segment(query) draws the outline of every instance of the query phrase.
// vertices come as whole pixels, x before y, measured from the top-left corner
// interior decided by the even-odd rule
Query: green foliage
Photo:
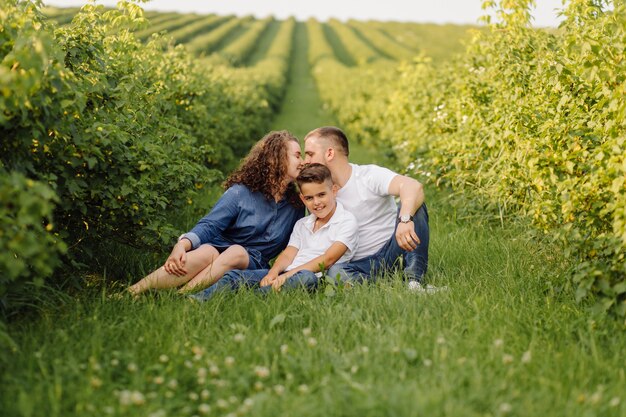
[[[59,255],[65,252],[66,246],[60,239],[52,219],[54,207],[58,200],[53,190],[45,184],[28,179],[18,173],[8,173],[0,168],[0,313],[15,308],[14,299],[27,288],[31,292],[35,288],[29,284],[39,287],[44,283],[44,279],[51,275],[60,262]]]
[[[364,136],[376,137],[392,147],[400,163],[425,179],[451,187],[473,202],[460,208],[463,212],[490,216],[502,222],[509,217],[528,218],[541,231],[561,241],[567,253],[578,261],[573,276],[578,299],[598,295],[597,308],[626,314],[626,163],[625,155],[626,103],[623,99],[626,68],[623,49],[626,42],[626,9],[620,2],[598,1],[571,1],[565,12],[566,19],[558,32],[552,33],[530,28],[529,1],[502,2],[496,13],[497,21],[486,31],[477,32],[465,55],[444,66],[434,66],[422,60],[403,66],[395,86],[383,72],[379,83],[391,88],[378,99],[387,103],[384,108],[360,106],[362,127],[346,116],[339,118]],[[351,100],[344,103],[349,110],[342,109],[341,102],[325,99],[342,114],[350,114]],[[371,93],[382,91],[373,86]],[[364,90],[356,84],[355,92]]]
[[[186,45],[189,50],[194,53],[208,55],[218,49],[223,41],[231,34],[239,29],[244,24],[252,20],[251,16],[243,18],[234,18],[224,23],[208,33],[198,36],[189,41]]]
[[[203,66],[193,60],[183,47],[174,48],[158,36],[144,46],[132,34],[134,28],[145,24],[141,8],[121,1],[119,10],[105,11],[102,7],[91,5],[84,6],[70,24],[53,33],[34,3],[11,1],[3,8],[0,50],[0,137],[0,161],[10,170],[49,185],[59,198],[54,213],[56,233],[69,247],[68,255],[74,266],[90,263],[90,259],[97,257],[101,242],[117,241],[136,246],[166,248],[181,231],[172,226],[170,220],[192,203],[198,189],[219,180],[234,164],[265,131],[268,122],[269,106],[264,88],[253,81],[231,76],[227,71]]]
[[[364,65],[382,59],[381,55],[376,51],[367,43],[357,35],[351,27],[335,19],[330,19],[327,24],[336,34],[344,47],[348,52],[356,63],[358,65]]]
[[[233,65],[240,65],[244,63],[256,45],[259,39],[266,30],[269,24],[273,21],[273,17],[269,17],[262,20],[252,22],[246,32],[219,52],[225,59]]]

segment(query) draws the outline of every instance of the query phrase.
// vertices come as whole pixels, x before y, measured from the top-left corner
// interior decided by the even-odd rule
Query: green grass
[[[592,316],[585,307],[575,303],[562,275],[569,266],[557,251],[524,238],[523,230],[486,227],[468,223],[455,223],[443,198],[434,197],[430,204],[432,237],[429,283],[448,286],[448,291],[430,295],[409,293],[399,275],[390,275],[371,285],[308,294],[299,292],[260,297],[248,291],[222,296],[203,304],[194,304],[168,291],[136,300],[108,300],[106,292],[95,291],[44,309],[39,320],[8,325],[15,347],[3,350],[0,377],[0,408],[5,416],[68,416],[72,415],[183,416],[201,415],[210,407],[210,415],[234,415],[405,416],[522,416],[621,416],[626,413],[624,351],[626,340],[625,324],[603,316]]]
[[[304,23],[297,21],[294,32],[294,44],[292,50],[292,60],[289,73],[289,81],[280,112],[273,121],[271,126],[272,130],[288,130],[301,139],[310,131],[320,126],[331,125],[335,123],[334,118],[324,109],[316,88],[314,79],[311,74],[307,56],[308,46],[308,35]]]

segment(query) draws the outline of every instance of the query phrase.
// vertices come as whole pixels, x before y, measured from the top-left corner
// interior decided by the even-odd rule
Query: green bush
[[[269,110],[263,87],[230,75],[226,70],[202,67],[181,47],[173,47],[166,38],[155,37],[144,46],[134,37],[132,30],[144,22],[142,9],[132,3],[120,2],[119,10],[105,11],[101,6],[85,5],[69,25],[53,31],[33,2],[8,1],[3,9],[0,51],[0,137],[0,160],[8,169],[49,185],[59,198],[54,213],[57,234],[69,247],[68,255],[75,265],[86,264],[97,255],[102,242],[117,241],[136,246],[157,248],[169,247],[180,231],[171,225],[171,219],[193,201],[199,189],[218,180],[266,129]]]
[[[7,311],[15,307],[15,300],[27,287],[31,292],[34,288],[28,284],[39,287],[44,283],[44,279],[51,275],[60,262],[59,255],[65,252],[66,247],[59,237],[52,219],[53,210],[58,199],[51,188],[44,184],[26,178],[21,174],[0,169],[0,311]]]
[[[561,241],[576,265],[573,277],[579,299],[597,296],[596,307],[626,315],[626,121],[626,103],[623,99],[626,71],[623,46],[626,42],[626,5],[604,0],[571,0],[564,14],[566,19],[557,33],[530,28],[530,2],[525,0],[502,2],[496,13],[499,21],[485,31],[477,32],[465,55],[446,65],[436,66],[420,61],[402,67],[397,84],[387,83],[390,93],[378,95],[378,99],[389,103],[383,111],[369,111],[362,105],[361,126],[351,123],[362,135],[372,131],[384,143],[390,144],[400,162],[424,178],[453,188],[473,202],[460,209],[468,213],[485,213],[502,221],[509,217],[529,218],[540,231]],[[495,7],[495,2],[487,1],[485,7]]]

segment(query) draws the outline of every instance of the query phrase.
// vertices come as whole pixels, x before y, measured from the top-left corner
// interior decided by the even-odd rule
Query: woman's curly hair
[[[281,192],[288,169],[288,143],[292,141],[299,143],[296,137],[286,130],[270,132],[255,144],[249,153],[242,161],[239,166],[224,182],[224,189],[228,188],[235,184],[242,184],[248,187],[252,192],[261,192],[266,198],[273,200],[275,195]],[[291,182],[288,187],[284,197],[296,207],[301,207],[302,203],[299,198],[295,183]]]

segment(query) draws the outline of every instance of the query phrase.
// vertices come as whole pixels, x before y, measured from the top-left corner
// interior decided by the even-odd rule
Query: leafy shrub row
[[[595,297],[597,309],[626,314],[626,103],[623,99],[626,74],[624,47],[626,43],[626,6],[621,2],[602,0],[571,0],[564,12],[565,20],[558,31],[543,31],[530,28],[530,0],[502,1],[496,11],[499,20],[484,31],[477,32],[465,55],[445,65],[435,66],[421,60],[402,67],[396,86],[387,83],[390,93],[375,98],[386,103],[383,109],[370,107],[374,111],[360,115],[362,126],[352,124],[356,129],[391,146],[399,161],[440,184],[452,187],[475,204],[466,204],[467,211],[492,213],[496,218],[518,217],[528,219],[540,230],[560,241],[576,262],[573,278],[578,299]],[[484,7],[497,7],[494,1],[486,1]],[[359,73],[351,73],[353,81]]]
[[[227,69],[208,68],[196,63],[183,47],[175,47],[157,36],[144,45],[133,34],[134,28],[145,23],[142,10],[133,3],[120,2],[118,10],[105,11],[101,6],[87,5],[76,15],[71,24],[55,30],[40,13],[37,2],[9,0],[3,8],[2,29],[0,33],[0,138],[2,206],[9,220],[2,222],[0,245],[1,286],[17,289],[16,279],[26,283],[47,276],[57,263],[55,254],[67,251],[66,266],[78,267],[96,257],[103,242],[117,241],[143,247],[167,247],[180,232],[169,221],[196,197],[197,189],[217,181],[267,128],[270,111],[266,89],[251,79],[231,76]],[[29,237],[16,241],[4,239],[23,221]],[[22,219],[22,208],[5,202],[24,202],[32,216]],[[50,269],[39,266],[37,259],[45,260]]]

